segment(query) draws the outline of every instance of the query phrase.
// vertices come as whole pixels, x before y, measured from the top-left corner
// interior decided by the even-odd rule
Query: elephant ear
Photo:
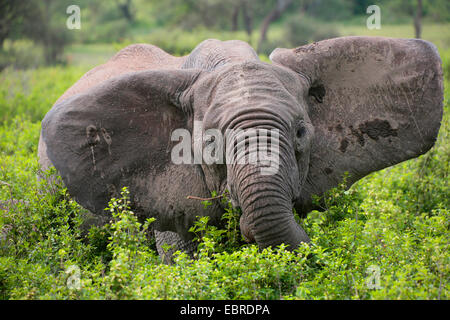
[[[145,182],[150,174],[164,171],[171,161],[170,154],[172,147],[171,134],[174,129],[188,127],[189,101],[189,89],[200,74],[197,70],[150,70],[124,74],[104,81],[100,84],[56,103],[43,119],[41,132],[49,159],[61,176],[70,194],[84,207],[95,213],[103,213],[111,196],[117,196],[123,186],[128,186],[133,194],[146,194]]]
[[[59,98],[57,102],[61,101],[71,96],[82,92],[91,87],[111,78],[127,73],[148,70],[158,70],[179,69],[187,57],[176,57],[167,53],[158,47],[148,44],[134,44],[126,47],[121,50],[104,64],[97,66],[89,71],[85,74]]]
[[[296,208],[305,214],[312,209],[311,195],[319,195],[336,186],[342,181],[344,173],[348,171],[347,186],[372,172],[424,154],[433,146],[437,136],[443,112],[443,83],[441,61],[435,46],[426,41],[413,39],[399,39],[376,37],[343,37],[322,41],[293,49],[277,49],[269,56],[273,62],[289,68],[296,72],[309,83],[308,101],[309,115],[315,129],[315,135],[312,146],[309,171]]]

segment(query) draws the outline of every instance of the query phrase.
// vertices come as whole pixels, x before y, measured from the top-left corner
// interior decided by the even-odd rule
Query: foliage
[[[198,219],[190,229],[189,231],[195,234],[194,241],[199,242],[198,249],[205,249],[202,253],[214,252],[214,253],[227,251],[228,252],[232,252],[243,245],[246,242],[240,232],[239,220],[240,216],[240,209],[234,209],[231,203],[227,196],[228,192],[222,195],[222,203],[225,209],[222,218],[225,222],[225,229],[219,229],[214,226],[208,225],[209,220],[209,216],[197,217]],[[205,208],[213,204],[211,201],[203,201],[204,206]],[[212,198],[217,196],[216,192],[212,192]]]

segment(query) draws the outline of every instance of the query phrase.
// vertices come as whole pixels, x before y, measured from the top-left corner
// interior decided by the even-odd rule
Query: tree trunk
[[[231,31],[233,31],[233,32],[238,30],[238,20],[240,5],[236,5],[234,8],[232,16],[232,24]]]
[[[51,38],[50,32],[50,28],[47,23],[44,27],[45,32],[43,35],[42,39],[42,43],[44,47],[44,57],[46,65],[51,65],[55,63],[56,61],[54,52],[53,48],[53,44]],[[45,2],[43,13],[44,17],[43,16],[43,21],[50,21],[50,2],[51,1],[47,0]]]
[[[415,33],[415,37],[419,39],[421,38],[422,26],[421,22],[422,16],[422,0],[417,0],[417,5],[416,12],[414,20]]]
[[[250,38],[253,30],[253,24],[252,17],[247,9],[247,3],[244,1],[242,5],[243,14],[244,26],[247,33]]]
[[[277,0],[277,2],[275,6],[264,19],[260,30],[260,37],[257,48],[257,51],[260,52],[261,46],[264,41],[266,41],[267,37],[267,32],[270,25],[273,21],[277,20],[292,2],[292,0]]]
[[[134,20],[134,16],[131,11],[131,0],[127,0],[123,3],[120,3],[118,4],[119,8],[126,19],[129,23],[132,23]]]

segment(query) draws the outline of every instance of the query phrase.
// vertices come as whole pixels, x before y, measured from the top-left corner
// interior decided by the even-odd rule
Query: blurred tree
[[[251,36],[253,29],[253,18],[251,9],[249,5],[248,6],[248,1],[244,1],[242,4],[242,8],[243,18],[245,29],[249,37]]]
[[[66,22],[68,16],[65,11],[72,1],[68,0],[44,0],[40,1],[26,0],[18,1],[2,0],[0,6],[0,44],[7,37],[12,39],[27,38],[43,46],[45,59],[46,64],[53,64],[60,61],[64,47],[73,40],[73,31],[67,29]]]
[[[169,0],[162,2],[158,0],[150,0],[155,7],[158,14],[158,25],[165,27],[174,25],[191,30],[200,26],[222,30],[227,29],[232,31],[245,30],[250,37],[253,32],[255,25],[259,25],[259,32],[258,49],[267,39],[267,34],[271,24],[298,9],[303,13],[312,17],[325,20],[336,20],[350,17],[356,5],[363,6],[362,0],[251,0]],[[365,10],[359,14],[365,14]]]
[[[415,31],[415,37],[420,39],[422,31],[422,20],[428,17],[428,18],[434,22],[450,22],[450,0],[383,0],[380,2],[382,11],[387,10],[394,13],[397,17],[406,16],[413,19],[413,24]]]
[[[218,0],[168,0],[166,1],[152,0],[156,7],[156,12],[158,12],[159,24],[162,26],[176,25],[188,29],[192,29],[199,26],[204,26],[208,28],[213,28],[217,27],[223,29],[229,28],[233,13],[236,6],[237,0],[230,0],[226,1]]]
[[[124,1],[116,1],[119,11],[122,13],[125,18],[129,23],[133,23],[135,19],[135,13],[132,7],[132,0],[126,0]]]
[[[366,13],[367,7],[373,4],[377,4],[372,0],[354,0],[353,3],[353,14],[356,15],[361,15]]]
[[[285,23],[285,27],[283,31],[283,37],[286,42],[286,46],[292,47],[304,45],[313,42],[331,38],[338,37],[339,35],[334,25],[326,23],[322,23],[319,21],[300,12],[300,14],[293,15],[288,18]]]
[[[239,30],[239,14],[242,13],[242,18],[245,30],[249,37],[250,37],[253,31],[253,24],[254,6],[255,2],[251,2],[250,0],[235,0],[234,8],[232,13],[231,20],[231,31],[235,31]]]
[[[0,50],[3,46],[3,43],[6,38],[9,37],[14,30],[14,28],[23,18],[27,9],[30,5],[30,3],[26,1],[8,0],[2,0],[0,3]]]
[[[429,1],[424,1],[424,7],[427,11],[428,16],[434,21],[439,22],[450,22],[450,1],[446,0],[427,0]]]
[[[276,0],[272,8],[268,14],[267,14],[262,22],[260,32],[259,42],[258,43],[257,50],[259,53],[263,42],[267,41],[267,32],[269,27],[271,23],[281,17],[281,16],[292,3],[292,0]]]
[[[120,42],[124,40],[135,25],[137,21],[137,10],[140,9],[141,2],[131,1],[128,9],[120,9],[119,5],[123,4],[128,5],[122,0],[114,2],[108,1],[77,0],[77,2],[84,1],[80,6],[82,8],[83,24],[81,32],[77,33],[78,39],[79,40],[86,43],[111,42]],[[127,13],[123,13],[129,10],[130,17],[126,18]]]
[[[351,17],[354,9],[355,4],[355,0],[314,0],[312,1],[307,1],[307,7],[305,11],[309,16],[323,20],[327,21],[336,20],[345,20]],[[364,10],[361,14],[365,14]]]
[[[415,12],[414,21],[415,33],[415,37],[420,39],[421,38],[422,26],[422,0],[417,0],[417,4]]]
[[[200,26],[225,30],[226,29],[234,31],[245,30],[248,35],[252,34],[255,24],[260,23],[267,15],[275,8],[278,2],[283,7],[284,2],[292,3],[295,0],[261,0],[257,1],[253,0],[169,0],[162,2],[157,0],[152,0],[157,8],[155,11],[158,12],[160,26],[176,25],[184,28],[191,29]],[[275,13],[272,17],[278,16]]]
[[[73,40],[73,33],[77,31],[67,29],[66,24],[67,17],[66,10],[72,1],[48,0],[37,1],[27,0],[32,4],[27,9],[23,23],[23,35],[37,43],[42,44],[44,50],[45,60],[47,64],[53,64],[62,61],[62,54],[65,46]]]

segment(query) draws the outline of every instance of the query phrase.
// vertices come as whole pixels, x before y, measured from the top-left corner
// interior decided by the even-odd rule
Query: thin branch
[[[205,201],[208,201],[218,199],[224,197],[224,194],[217,196],[208,198],[204,198],[195,196],[192,196],[190,195],[185,198],[189,199]]]
[[[6,186],[10,187],[12,186],[8,183],[4,181],[0,180],[0,184],[6,185]]]

